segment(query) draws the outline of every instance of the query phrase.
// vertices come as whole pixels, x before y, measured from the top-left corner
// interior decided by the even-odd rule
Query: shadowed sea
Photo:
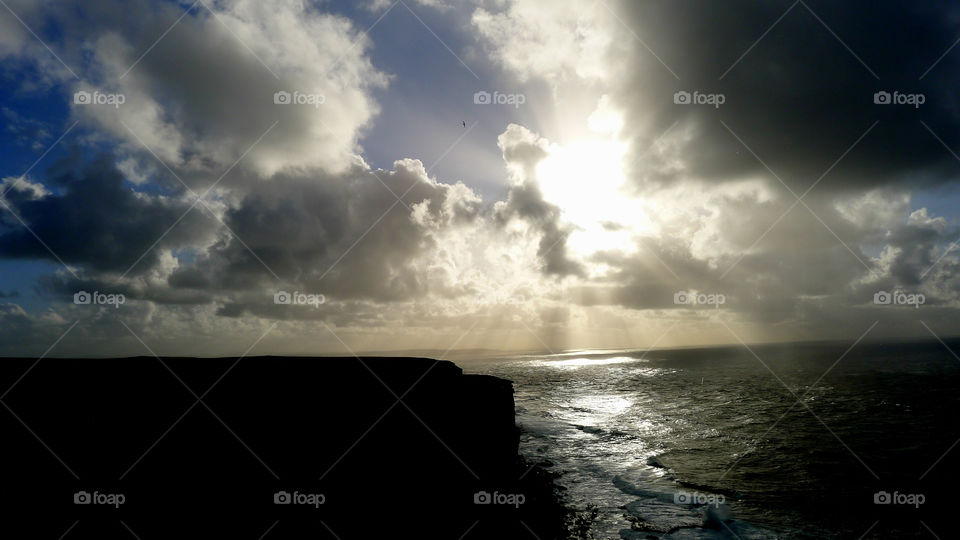
[[[594,506],[600,511],[591,531],[595,538],[871,538],[950,537],[949,522],[941,516],[956,483],[959,457],[948,451],[960,435],[956,414],[960,399],[960,362],[951,351],[956,343],[887,344],[801,344],[658,351],[584,351],[560,354],[489,358],[459,362],[466,372],[491,374],[514,381],[518,425],[521,429],[521,453],[561,473],[559,481],[573,506],[582,509]],[[882,505],[884,492],[894,501]]]

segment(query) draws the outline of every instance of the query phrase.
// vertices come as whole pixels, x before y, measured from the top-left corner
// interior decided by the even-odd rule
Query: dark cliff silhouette
[[[561,537],[568,514],[560,505],[547,473],[520,460],[511,382],[487,376],[465,375],[453,363],[421,358],[310,358],[264,357],[207,359],[139,357],[89,360],[43,359],[5,359],[0,362],[0,391],[6,391],[0,416],[4,462],[0,493],[5,525],[21,530],[24,538],[66,538],[341,538],[409,537],[457,539]]]

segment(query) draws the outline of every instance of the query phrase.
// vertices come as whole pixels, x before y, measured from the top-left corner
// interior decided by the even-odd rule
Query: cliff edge
[[[138,357],[117,359],[5,359],[0,362],[0,386],[5,391],[0,419],[5,467],[0,495],[9,525],[15,523],[32,537],[58,537],[69,529],[68,538],[130,538],[130,531],[143,538],[366,538],[397,535],[421,538],[555,538],[561,534],[563,513],[547,476],[526,466],[518,457],[512,383],[491,376],[465,375],[454,363],[423,358],[333,358],[265,357],[203,359]],[[41,522],[28,517],[39,513],[49,517]]]

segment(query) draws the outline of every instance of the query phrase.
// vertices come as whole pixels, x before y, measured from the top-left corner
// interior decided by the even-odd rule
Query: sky
[[[930,339],[960,335],[957,240],[960,236],[960,100],[960,7],[950,2],[847,4],[827,1],[433,0],[308,1],[304,0],[2,0],[0,15],[0,356],[339,354],[385,351],[567,351],[817,340]]]

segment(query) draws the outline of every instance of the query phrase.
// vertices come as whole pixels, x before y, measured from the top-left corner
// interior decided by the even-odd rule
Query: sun
[[[634,249],[633,236],[650,225],[641,201],[629,195],[623,167],[628,145],[618,141],[612,136],[598,136],[580,139],[565,145],[554,144],[550,146],[549,154],[537,167],[537,178],[545,199],[561,208],[563,220],[575,227],[567,241],[567,246],[582,256],[600,251],[611,250],[630,251]]]

